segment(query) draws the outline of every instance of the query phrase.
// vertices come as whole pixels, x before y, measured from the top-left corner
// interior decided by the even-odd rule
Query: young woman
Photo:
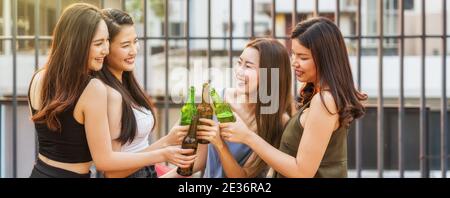
[[[105,9],[101,12],[106,16],[105,20],[109,31],[110,41],[110,52],[106,59],[104,66],[96,75],[107,85],[108,99],[108,117],[113,149],[114,151],[129,152],[133,153],[160,149],[168,145],[180,145],[182,139],[187,133],[189,126],[175,126],[168,135],[149,146],[148,140],[150,133],[154,127],[155,123],[155,118],[152,105],[135,78],[133,71],[135,67],[135,60],[139,46],[133,20],[127,13],[117,9]],[[154,164],[140,169],[133,169],[118,171],[105,171],[105,177],[135,177],[154,178],[158,176],[155,171]]]
[[[114,152],[112,149],[107,116],[107,91],[105,85],[99,80],[91,77],[91,72],[101,70],[105,56],[109,54],[109,34],[102,13],[95,7],[88,4],[73,4],[64,11],[55,28],[53,36],[52,46],[48,61],[43,69],[37,72],[30,83],[29,102],[39,141],[39,153],[37,161],[30,177],[90,177],[90,168],[93,160],[98,170],[109,171],[140,168],[161,161],[169,161],[184,167],[188,166],[194,161],[193,157],[181,155],[192,152],[192,150],[185,150],[175,147],[167,147],[163,150],[141,153],[128,153]]]
[[[236,69],[236,87],[225,91],[224,98],[230,104],[233,111],[242,118],[242,124],[256,132],[258,137],[277,148],[285,125],[289,119],[287,109],[290,104],[291,86],[291,77],[290,62],[288,53],[284,46],[275,39],[262,38],[251,41],[246,46],[239,59]],[[197,153],[198,158],[194,164],[194,171],[204,170],[204,177],[222,178],[225,177],[265,177],[268,169],[268,167],[252,149],[243,144],[225,141],[221,140],[218,124],[212,120],[204,119],[199,119],[203,125],[198,126],[198,130],[197,135],[199,139],[204,139],[212,143],[208,145],[200,145]],[[277,101],[271,101],[273,104],[278,102],[278,107],[275,112],[269,114],[262,111],[263,107],[268,106],[268,103],[263,103],[260,97],[260,93],[267,94],[275,91],[271,89],[271,82],[279,84],[279,94],[275,98]],[[280,72],[275,78],[271,78],[271,72],[275,72],[276,69]],[[267,70],[267,80],[262,79],[263,70]],[[252,101],[252,96],[256,97],[256,101]],[[264,87],[262,83],[267,83]]]
[[[297,24],[291,35],[292,43],[292,64],[297,80],[306,84],[301,93],[300,109],[298,113],[292,117],[284,130],[279,149],[269,144],[260,137],[239,118],[236,123],[226,123],[220,124],[221,136],[228,141],[246,144],[276,171],[274,177],[347,177],[347,139],[348,127],[352,121],[361,117],[366,112],[361,102],[368,97],[355,89],[348,56],[344,40],[338,27],[331,21],[325,18],[313,18]]]

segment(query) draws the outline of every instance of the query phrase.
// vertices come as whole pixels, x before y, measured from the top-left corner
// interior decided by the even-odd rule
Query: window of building
[[[255,22],[254,25],[254,29],[255,35],[269,35],[271,30],[268,22]],[[250,22],[246,22],[244,23],[245,35],[251,35],[251,26]]]
[[[170,22],[169,25],[169,37],[180,37],[185,35],[185,23],[183,22]],[[162,21],[161,25],[162,35],[165,35],[164,21],[163,23]]]
[[[414,8],[414,0],[404,0],[403,3],[404,1],[404,5],[403,5],[405,10],[413,10]],[[399,0],[393,0],[394,9],[398,9]]]

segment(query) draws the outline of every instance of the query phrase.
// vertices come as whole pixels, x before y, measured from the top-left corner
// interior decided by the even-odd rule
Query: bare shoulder
[[[335,114],[337,111],[337,106],[332,94],[328,91],[322,91],[321,93],[314,95],[311,101],[311,108],[316,108],[320,109],[329,113]]]
[[[33,79],[40,79],[45,75],[45,71],[47,70],[43,69],[42,70],[38,70],[35,74],[35,78]]]
[[[107,95],[107,89],[105,85],[101,80],[94,78],[90,80],[90,81],[84,90],[80,98],[80,100],[85,101],[85,100],[89,101],[93,101],[101,99],[106,99]]]
[[[38,71],[34,74],[34,78],[32,78],[31,85],[31,90],[30,90],[31,92],[38,91],[42,89],[42,86],[39,85],[42,85],[43,78],[45,74],[45,70],[41,70],[39,71]]]
[[[113,114],[119,113],[117,114],[122,115],[118,112],[122,110],[122,96],[120,92],[113,88],[107,85],[106,84],[107,94],[107,101],[108,115],[111,116],[117,116]]]
[[[45,74],[45,70],[43,69],[38,71],[34,74],[34,78],[30,79],[32,80],[30,84],[30,102],[34,109],[40,109],[41,107],[41,97],[37,97],[35,96],[40,96],[42,91],[43,78]]]
[[[284,127],[288,122],[290,120],[290,116],[286,113],[285,112],[282,116],[282,123]]]
[[[87,86],[86,85],[86,90],[89,91],[100,91],[104,93],[106,93],[106,85],[100,80],[96,78],[92,78],[89,82]]]
[[[113,88],[107,85],[104,86],[106,86],[108,102],[121,103],[122,101],[122,94],[121,96],[120,92]]]

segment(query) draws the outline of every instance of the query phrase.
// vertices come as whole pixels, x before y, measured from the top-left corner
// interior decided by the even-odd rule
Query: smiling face
[[[260,54],[257,49],[250,47],[245,48],[240,57],[237,66],[235,70],[235,76],[237,81],[236,85],[236,89],[238,93],[243,94],[248,94],[253,93],[257,91],[259,79],[260,58]]]
[[[98,25],[92,42],[90,47],[88,65],[89,69],[95,71],[99,71],[102,67],[104,60],[104,59],[109,53],[109,35],[106,23],[102,20],[101,20]]]
[[[134,25],[122,25],[120,31],[113,39],[112,37],[110,53],[107,57],[108,65],[109,69],[119,71],[130,71],[134,70],[135,66],[135,60],[139,46],[139,45]]]
[[[316,83],[318,79],[317,78],[316,66],[314,62],[313,57],[310,50],[305,47],[299,43],[298,39],[293,39],[292,42],[292,67],[293,67],[295,71],[295,75],[298,81],[308,83]]]

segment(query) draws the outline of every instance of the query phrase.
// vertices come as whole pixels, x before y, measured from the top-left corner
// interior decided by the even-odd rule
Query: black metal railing
[[[405,156],[405,92],[404,77],[405,39],[421,39],[420,91],[419,112],[419,133],[420,140],[419,149],[420,169],[421,177],[429,177],[429,173],[427,149],[427,107],[425,70],[426,64],[426,40],[430,38],[442,39],[442,89],[440,99],[440,167],[442,177],[446,177],[448,153],[448,100],[446,90],[447,77],[446,73],[447,63],[447,25],[447,0],[442,0],[442,12],[443,20],[441,25],[443,29],[442,34],[426,34],[426,7],[425,0],[421,0],[421,35],[405,35],[405,0],[398,0],[398,11],[399,32],[395,35],[385,35],[383,28],[384,24],[384,0],[377,0],[377,35],[362,35],[362,0],[357,0],[356,23],[356,35],[344,35],[345,39],[356,40],[356,66],[357,70],[355,75],[356,87],[361,90],[361,83],[362,77],[361,73],[362,41],[366,39],[377,39],[378,75],[378,91],[376,105],[377,115],[376,119],[377,163],[377,177],[383,177],[384,166],[385,124],[385,107],[383,91],[383,76],[384,68],[383,61],[385,49],[383,47],[385,39],[398,39],[398,55],[400,59],[398,111],[398,136],[397,140],[398,152],[398,165],[399,177],[404,177],[406,164],[404,160]],[[233,8],[233,4],[237,1],[229,0],[228,36],[220,37],[211,35],[211,0],[207,0],[207,36],[191,36],[190,31],[191,23],[192,1],[186,0],[186,20],[184,36],[169,36],[169,0],[165,0],[164,24],[164,36],[148,36],[147,27],[149,19],[147,15],[148,1],[143,0],[144,26],[144,35],[139,38],[144,44],[143,54],[143,80],[144,88],[148,90],[148,71],[149,60],[147,48],[150,40],[164,40],[165,66],[164,74],[165,78],[165,91],[163,103],[157,106],[164,108],[164,126],[167,131],[169,127],[169,109],[171,105],[169,94],[169,42],[173,40],[186,40],[186,68],[190,70],[191,48],[190,42],[194,40],[207,40],[207,55],[208,68],[212,68],[212,48],[211,41],[216,40],[229,41],[228,51],[229,67],[233,68],[233,40],[248,40],[256,37],[255,30],[255,0],[251,0],[250,19],[250,36],[233,36]],[[17,94],[17,51],[16,45],[18,40],[34,40],[34,58],[35,64],[33,69],[38,70],[39,58],[39,42],[51,40],[51,36],[40,36],[40,0],[35,0],[34,15],[34,36],[17,35],[17,18],[18,2],[13,0],[11,4],[12,24],[12,35],[0,36],[0,42],[7,41],[11,42],[13,77],[11,102],[12,110],[12,133],[13,143],[12,154],[13,177],[17,177],[17,109],[18,105]],[[355,163],[356,177],[362,177],[363,163],[363,126],[361,120],[355,122]],[[278,39],[289,40],[288,36],[276,36],[276,0],[272,0],[271,15],[271,36]],[[292,28],[298,23],[299,9],[302,0],[292,0]],[[337,25],[341,25],[341,8],[344,2],[336,0],[336,8],[334,14],[334,19]],[[321,14],[319,7],[319,0],[315,0],[312,15],[317,17]],[[59,17],[61,10],[61,0],[56,0],[56,17]],[[126,1],[122,0],[121,9],[126,10]],[[0,104],[0,130],[2,129],[1,122],[2,108]],[[101,6],[105,7],[105,0],[101,0]],[[297,83],[293,83],[296,91],[298,89]],[[2,142],[0,134],[0,149]]]

